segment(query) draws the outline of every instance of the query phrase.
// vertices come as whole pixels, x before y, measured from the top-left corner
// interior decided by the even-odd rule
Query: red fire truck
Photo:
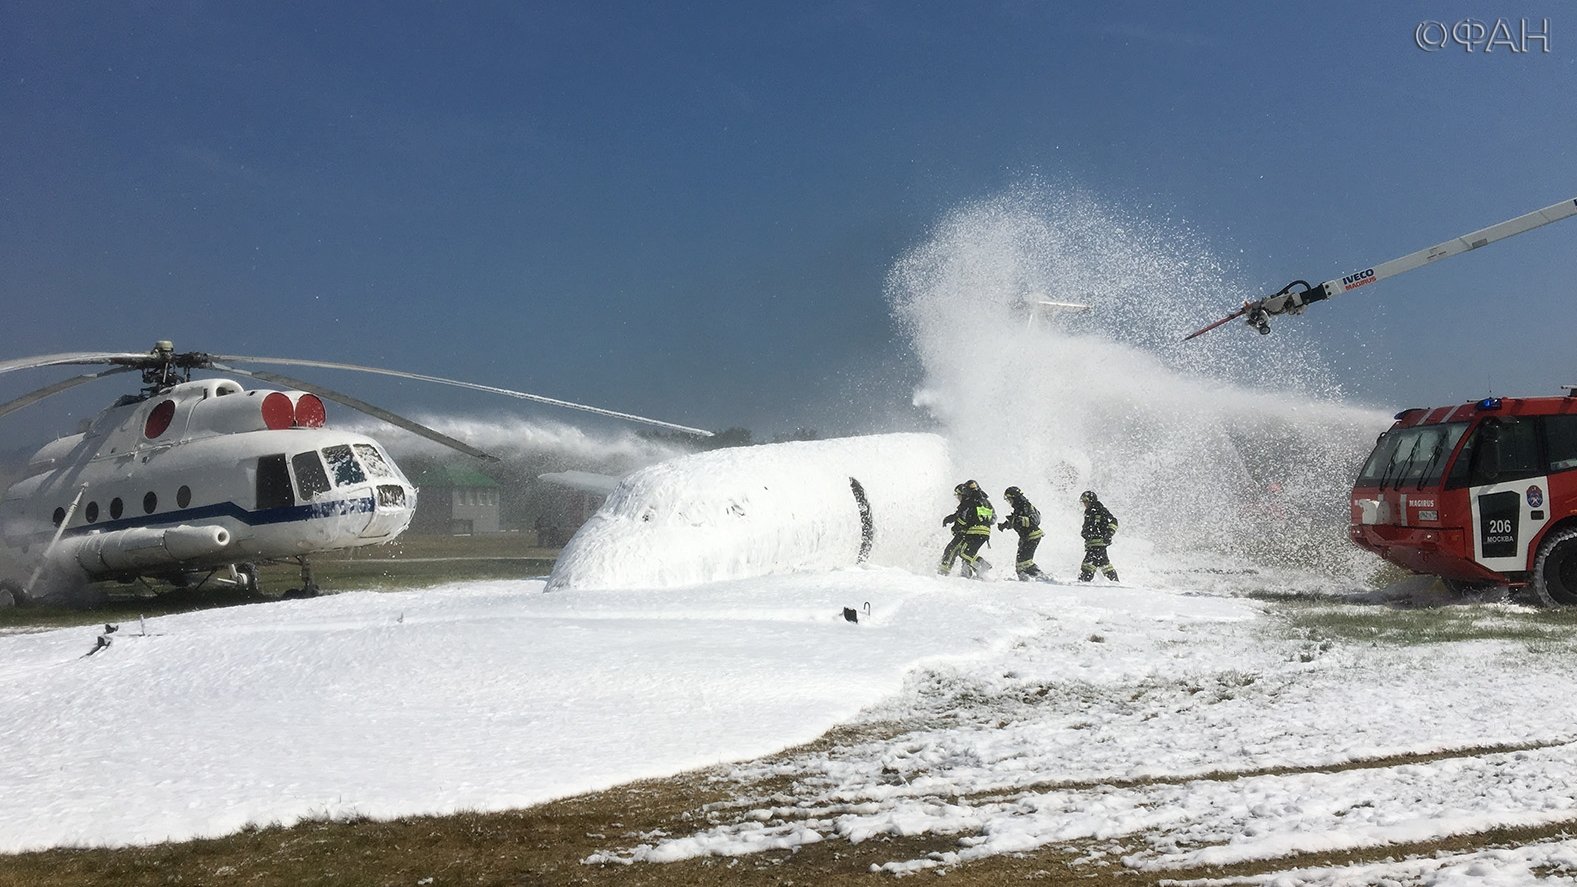
[[[1359,474],[1352,491],[1350,538],[1358,545],[1414,572],[1437,575],[1455,590],[1495,585],[1529,589],[1538,602],[1551,606],[1577,606],[1577,388],[1573,386],[1564,397],[1492,398],[1456,406],[1404,410],[1378,442]]]
[[[1464,405],[1402,411],[1365,463],[1352,491],[1350,536],[1354,542],[1407,569],[1439,576],[1455,588],[1496,585],[1530,589],[1539,602],[1554,606],[1577,606],[1577,389],[1569,389],[1566,397],[1490,398]],[[1269,334],[1271,316],[1302,314],[1309,305],[1576,215],[1576,197],[1315,285],[1297,279],[1274,294],[1252,301],[1184,337],[1190,340],[1240,317],[1256,332]]]

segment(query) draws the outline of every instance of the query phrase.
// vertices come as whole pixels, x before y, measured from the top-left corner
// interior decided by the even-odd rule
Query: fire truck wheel
[[[1545,606],[1577,606],[1577,528],[1567,528],[1549,534],[1541,544],[1535,563],[1530,587],[1536,599]]]

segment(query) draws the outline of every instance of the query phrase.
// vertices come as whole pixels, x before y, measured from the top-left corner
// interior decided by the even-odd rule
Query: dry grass
[[[706,778],[707,774],[691,774],[670,779],[643,782],[517,811],[375,821],[308,821],[289,827],[252,828],[225,838],[136,848],[59,850],[0,857],[0,887],[187,885],[511,885],[643,885],[647,887],[691,887],[723,883],[743,885],[839,885],[892,883],[893,876],[871,871],[874,865],[958,849],[956,836],[940,835],[872,840],[855,846],[839,840],[739,858],[707,858],[664,864],[585,864],[583,858],[614,845],[629,845],[656,831],[676,833],[695,829],[705,821],[703,806],[726,800],[735,787]],[[1020,884],[1147,885],[1180,878],[1239,877],[1305,866],[1344,865],[1565,838],[1573,823],[1534,828],[1498,830],[1425,843],[1389,846],[1362,852],[1296,856],[1267,863],[1182,871],[1138,872],[1124,868],[1117,860],[1142,842],[1073,842],[1026,854],[994,857],[945,869],[947,882],[962,885]]]
[[[742,795],[759,797],[793,789],[792,782],[739,784],[718,769],[641,782],[519,810],[446,816],[416,816],[384,821],[366,819],[308,820],[289,826],[253,827],[222,838],[119,849],[62,849],[0,857],[0,887],[139,887],[143,885],[479,885],[691,887],[724,883],[748,886],[891,884],[893,876],[872,870],[883,863],[957,851],[959,835],[940,834],[876,839],[853,845],[835,838],[789,851],[766,852],[738,858],[703,858],[664,864],[589,864],[583,861],[594,853],[638,845],[656,835],[688,833],[733,819],[718,813]],[[1140,872],[1123,867],[1120,857],[1144,849],[1145,835],[1102,841],[1082,840],[933,870],[921,877],[943,876],[958,886],[1007,884],[1150,885],[1178,879],[1244,877],[1308,866],[1337,866],[1506,846],[1568,837],[1576,821],[1534,828],[1502,829],[1432,841],[1331,854],[1309,854],[1221,868]],[[816,742],[775,755],[781,759],[886,736],[897,725],[875,724],[834,731]],[[1497,746],[1410,757],[1351,762],[1333,770],[1416,764],[1445,757],[1500,753],[1509,748]],[[1212,774],[1194,779],[1230,780],[1307,769],[1288,768]],[[1071,787],[1049,783],[1035,790]]]
[[[581,860],[614,844],[632,844],[655,831],[680,832],[696,828],[702,806],[728,799],[727,787],[694,774],[672,779],[644,782],[517,811],[403,818],[391,821],[312,821],[291,826],[252,829],[224,838],[130,849],[60,850],[0,857],[0,886],[225,884],[254,885],[640,885],[675,887],[724,883],[746,885],[831,885],[889,883],[892,876],[871,872],[872,865],[957,849],[951,836],[874,840],[856,846],[834,840],[788,852],[764,853],[736,859],[708,858],[666,864],[590,865]],[[1069,846],[1022,857],[1000,857],[953,870],[950,880],[966,885],[1025,880],[1048,883],[1139,884],[1150,881],[1120,869],[1075,871],[1074,861],[1087,854],[1087,846]]]

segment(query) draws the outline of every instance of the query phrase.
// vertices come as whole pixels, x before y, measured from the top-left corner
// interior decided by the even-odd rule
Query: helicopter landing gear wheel
[[[1546,537],[1539,549],[1529,587],[1536,602],[1544,606],[1553,607],[1577,606],[1577,528],[1568,528],[1552,533]]]
[[[301,556],[297,558],[301,568],[301,587],[288,590],[283,597],[288,599],[303,598],[311,598],[319,596],[321,592],[317,584],[313,581],[310,563],[306,556]]]
[[[250,563],[235,564],[235,570],[237,582],[243,594],[248,597],[257,597],[260,593],[260,586],[256,564]]]

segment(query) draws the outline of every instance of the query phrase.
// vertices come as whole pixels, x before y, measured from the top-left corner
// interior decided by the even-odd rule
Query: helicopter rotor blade
[[[85,383],[115,374],[133,371],[135,367],[121,366],[99,372],[74,377],[51,384],[0,405],[0,416],[3,416],[53,395]]]
[[[36,356],[0,361],[0,373],[33,368],[64,365],[119,364],[127,369],[140,368],[151,363],[153,358],[147,353],[95,352],[78,352]]]
[[[268,364],[306,366],[319,368],[358,371],[447,385],[512,397],[680,431],[704,437],[713,436],[713,432],[631,414],[509,389],[422,374],[357,365],[312,360],[246,356],[225,356],[213,355],[214,360],[247,362]]]
[[[304,390],[339,403],[433,441],[471,456],[495,462],[500,461],[497,457],[419,423],[337,391],[312,383],[274,373],[244,370],[216,362],[211,367],[222,372],[235,373],[296,389]]]
[[[173,370],[215,369],[266,379],[267,375],[238,369],[225,364],[243,362],[355,371],[440,384],[501,395],[673,430],[704,437],[714,436],[712,431],[506,388],[423,374],[329,361],[253,356],[225,356],[199,352],[175,353],[168,342],[159,342],[152,351],[143,353],[83,352],[42,355],[0,362],[0,373],[49,366],[95,364],[116,364],[121,370],[144,369],[144,383],[153,386],[173,384]],[[468,453],[467,446],[421,426],[400,424],[409,421],[387,411],[332,390],[280,376],[282,383],[316,393]],[[15,409],[35,401],[20,399],[10,408]],[[55,392],[50,389],[38,397],[46,397]],[[153,372],[162,372],[162,376],[149,377]],[[81,383],[74,381],[57,390]],[[473,455],[486,455],[477,450]]]

